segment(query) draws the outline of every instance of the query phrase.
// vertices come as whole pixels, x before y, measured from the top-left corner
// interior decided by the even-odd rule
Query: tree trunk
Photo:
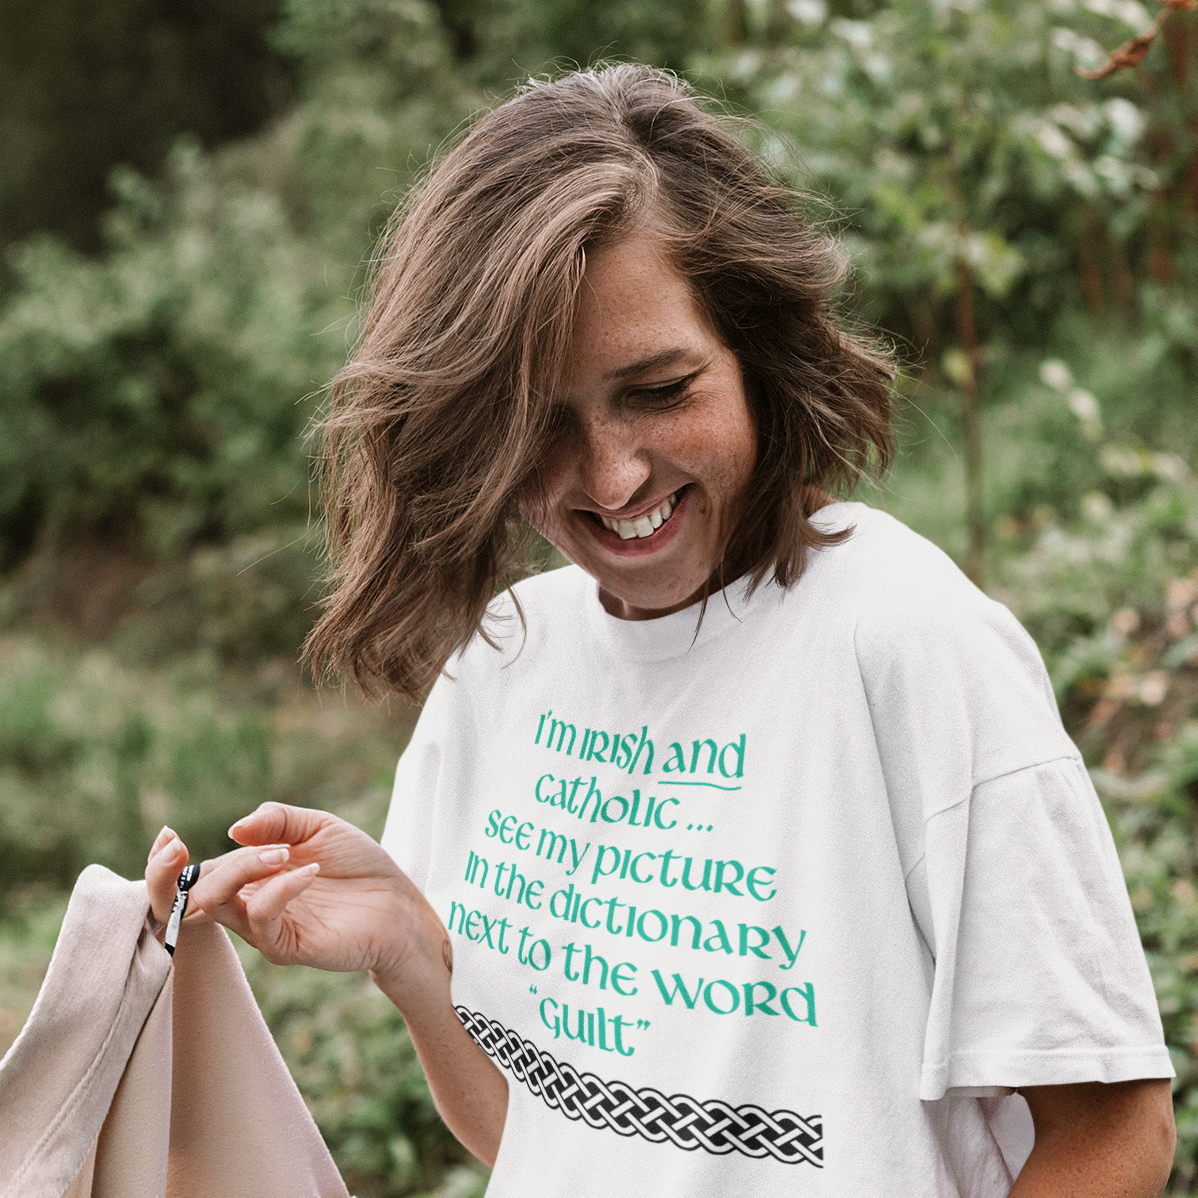
[[[1082,289],[1088,311],[1100,323],[1105,318],[1105,291],[1102,266],[1102,257],[1105,246],[1104,227],[1091,207],[1085,217],[1082,236],[1079,243],[1079,270]]]
[[[748,41],[749,33],[748,10],[746,0],[729,0],[724,15],[724,41],[726,45],[743,45]]]

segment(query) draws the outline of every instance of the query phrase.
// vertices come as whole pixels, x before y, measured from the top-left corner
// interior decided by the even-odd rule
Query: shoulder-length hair
[[[554,388],[566,355],[587,251],[651,222],[722,339],[739,360],[758,434],[757,468],[718,576],[790,586],[799,578],[810,549],[833,540],[807,521],[821,490],[852,482],[873,459],[883,468],[891,456],[891,365],[885,354],[840,327],[828,303],[845,267],[832,242],[798,215],[796,195],[672,74],[636,65],[618,65],[531,84],[479,121],[402,205],[386,233],[364,329],[352,359],[333,381],[321,445],[333,586],[305,650],[318,672],[350,673],[368,693],[422,694],[454,654],[480,633],[494,588],[525,570],[531,535],[522,515],[553,432]]]

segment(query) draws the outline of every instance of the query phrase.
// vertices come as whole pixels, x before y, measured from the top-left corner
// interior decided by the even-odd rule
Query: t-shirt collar
[[[625,620],[610,615],[601,604],[598,585],[587,577],[584,589],[585,620],[591,637],[617,655],[643,660],[662,660],[683,656],[715,637],[728,633],[742,625],[748,612],[758,603],[781,602],[786,595],[769,577],[749,596],[749,579],[743,577],[710,594],[705,607],[698,602],[671,614],[647,620]],[[838,503],[822,508],[812,519],[823,531],[831,531],[852,523],[863,507],[859,503]]]

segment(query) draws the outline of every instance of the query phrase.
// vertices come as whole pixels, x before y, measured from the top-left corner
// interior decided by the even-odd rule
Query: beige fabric
[[[0,1198],[318,1198],[348,1198],[347,1191],[263,1021],[226,933],[214,924],[187,924],[173,962],[150,932],[144,883],[129,883],[99,866],[90,866],[76,884],[46,978],[28,1022],[0,1065]]]

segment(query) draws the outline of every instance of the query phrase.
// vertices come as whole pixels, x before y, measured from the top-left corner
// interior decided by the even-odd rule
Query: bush
[[[328,697],[322,701],[299,683],[296,669],[284,662],[262,662],[254,673],[219,673],[199,659],[178,661],[168,669],[130,666],[107,651],[52,648],[31,637],[0,639],[0,901],[32,886],[68,889],[83,866],[95,860],[127,876],[141,876],[147,847],[163,822],[178,830],[197,860],[231,848],[225,831],[234,820],[268,799],[335,810],[377,836],[381,833],[393,766],[412,728],[412,709],[398,704],[394,716]]]
[[[208,159],[184,145],[173,154],[165,187],[153,188],[129,172],[116,176],[120,202],[107,221],[111,253],[101,261],[88,261],[46,239],[12,251],[20,286],[0,315],[0,561],[13,565],[38,542],[60,542],[87,536],[144,549],[151,558],[174,559],[197,544],[218,542],[264,525],[303,521],[308,515],[308,469],[300,437],[313,412],[302,400],[335,370],[343,350],[342,338],[314,335],[344,311],[330,301],[320,262],[291,228],[279,203],[265,192],[222,185]]]

